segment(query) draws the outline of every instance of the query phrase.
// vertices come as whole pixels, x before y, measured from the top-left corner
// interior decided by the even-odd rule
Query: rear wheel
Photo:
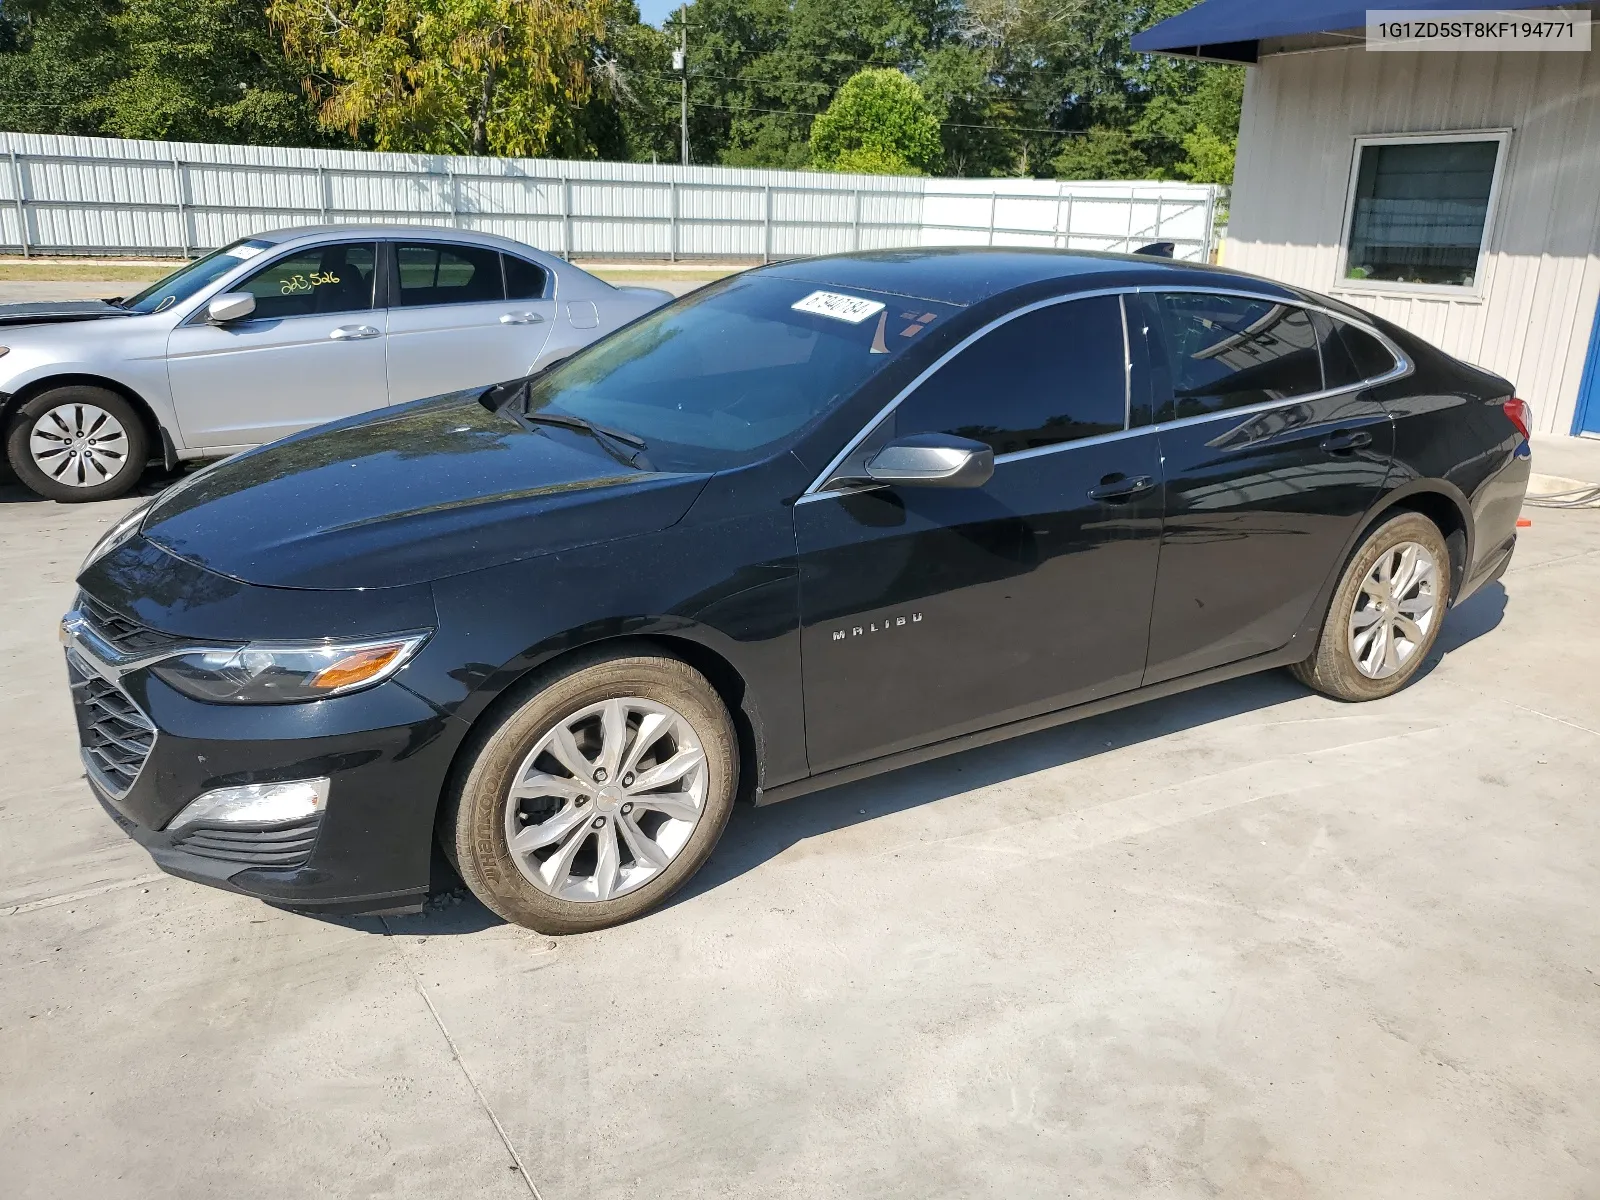
[[[63,502],[83,502],[114,499],[126,494],[139,482],[149,455],[148,435],[140,416],[124,398],[102,387],[73,385],[46,391],[23,404],[14,415],[7,436],[7,459],[18,480],[41,497]]]
[[[655,907],[685,882],[710,855],[730,815],[738,779],[737,737],[727,710],[704,677],[683,662],[662,656],[632,655],[593,659],[546,683],[484,737],[442,814],[440,834],[463,879],[485,905],[508,920],[545,933],[582,932],[632,919]]]
[[[1341,578],[1312,656],[1291,668],[1298,679],[1321,693],[1345,701],[1364,701],[1388,696],[1406,685],[1419,669],[1437,639],[1451,591],[1451,566],[1445,541],[1437,526],[1421,514],[1404,512],[1381,523],[1358,549]]]

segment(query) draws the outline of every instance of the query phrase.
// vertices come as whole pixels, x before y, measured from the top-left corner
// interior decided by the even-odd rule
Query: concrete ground
[[[44,1197],[673,1197],[1105,1197],[1548,1198],[1600,1196],[1600,825],[1594,769],[1600,744],[1600,513],[1536,510],[1508,576],[1450,616],[1436,660],[1412,687],[1386,702],[1348,707],[1309,694],[1281,673],[1240,680],[764,809],[740,810],[703,874],[671,906],[630,926],[555,940],[502,924],[458,892],[409,919],[322,922],[160,875],[93,802],[81,777],[53,622],[70,603],[76,566],[97,533],[137,501],[73,508],[0,488],[0,725],[7,733],[0,811],[0,1197]]]

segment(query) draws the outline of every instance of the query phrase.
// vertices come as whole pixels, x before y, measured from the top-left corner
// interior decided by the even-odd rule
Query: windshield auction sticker
[[[1368,10],[1366,48],[1373,51],[1567,51],[1588,52],[1591,47],[1591,13],[1585,8],[1509,11],[1471,10]]]
[[[819,290],[813,292],[791,306],[792,310],[826,317],[858,325],[886,308],[885,303],[848,295]]]

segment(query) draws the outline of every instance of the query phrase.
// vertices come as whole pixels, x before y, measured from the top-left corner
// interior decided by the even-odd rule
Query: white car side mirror
[[[207,321],[213,324],[225,324],[243,319],[253,314],[256,307],[256,299],[253,294],[245,292],[230,292],[220,294],[211,299],[207,307]]]

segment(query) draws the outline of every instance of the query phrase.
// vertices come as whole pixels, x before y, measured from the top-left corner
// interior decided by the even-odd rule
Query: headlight
[[[428,638],[428,633],[412,633],[379,640],[291,644],[260,642],[236,649],[202,650],[165,660],[152,668],[154,674],[189,696],[208,702],[261,704],[304,702],[369,688],[395,674]]]
[[[100,559],[133,537],[138,531],[146,514],[151,506],[151,502],[140,506],[120,520],[96,542],[78,570],[80,574]]]

